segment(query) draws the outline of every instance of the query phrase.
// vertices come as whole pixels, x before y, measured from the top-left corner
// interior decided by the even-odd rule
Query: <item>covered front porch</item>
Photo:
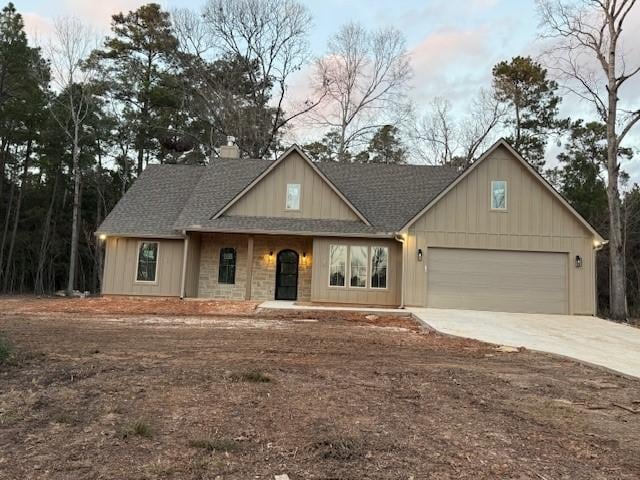
[[[223,233],[195,233],[188,233],[187,247],[185,251],[185,296],[193,298],[207,298],[262,301],[275,300],[311,301],[311,297],[313,237],[304,236],[268,235]]]

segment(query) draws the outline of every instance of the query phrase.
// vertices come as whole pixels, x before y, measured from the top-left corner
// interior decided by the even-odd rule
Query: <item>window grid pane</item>
[[[219,275],[218,279],[218,283],[227,284],[235,284],[236,252],[235,248],[226,247],[220,249]]]
[[[388,253],[388,247],[372,247],[372,263],[371,284],[371,288],[387,288]]]
[[[368,248],[363,246],[350,246],[350,287],[365,288],[366,286],[368,255]]]
[[[158,249],[158,242],[142,242],[139,247],[137,272],[136,281],[155,282],[156,278],[157,253]]]
[[[347,255],[347,247],[343,245],[330,245],[329,264],[329,286],[345,286]]]

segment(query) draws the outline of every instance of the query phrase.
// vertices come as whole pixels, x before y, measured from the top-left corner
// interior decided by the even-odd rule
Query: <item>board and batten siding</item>
[[[292,152],[278,165],[224,213],[229,216],[247,216],[347,220],[360,220],[351,208],[297,152]],[[300,184],[301,188],[300,210],[289,210],[285,208],[287,184]]]
[[[595,255],[593,234],[529,171],[503,145],[493,152],[465,178],[411,225],[408,230],[405,301],[407,305],[427,306],[428,273],[426,268],[430,247],[506,250],[540,252],[559,252],[568,254],[569,314],[595,314]],[[490,184],[492,180],[507,180],[507,211],[490,210]],[[583,266],[578,269],[574,263],[577,254],[582,258]],[[423,251],[423,262],[416,261],[418,248]]]
[[[375,306],[398,306],[400,302],[401,274],[402,268],[402,248],[399,242],[392,240],[340,238],[315,237],[313,241],[313,260],[311,290],[311,302],[323,302],[353,304],[361,304]],[[387,289],[380,289],[370,288],[371,258],[369,260],[367,284],[367,288],[356,288],[348,286],[349,281],[347,277],[345,287],[329,287],[329,248],[331,244],[350,246],[381,246],[389,248],[389,259],[387,283]]]
[[[178,239],[146,239],[122,237],[109,237],[106,241],[105,261],[102,290],[102,294],[129,295],[171,296],[180,296],[183,256],[184,240]],[[136,282],[136,268],[138,252],[138,244],[142,241],[159,243],[157,272],[155,283],[144,283]]]

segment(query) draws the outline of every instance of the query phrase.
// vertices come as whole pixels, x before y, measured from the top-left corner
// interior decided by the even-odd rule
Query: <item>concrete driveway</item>
[[[574,358],[581,361],[602,366],[625,374],[640,377],[640,329],[588,316],[575,316],[509,313],[416,308],[408,308],[412,313],[428,326],[442,333],[469,338],[491,343],[548,352]]]

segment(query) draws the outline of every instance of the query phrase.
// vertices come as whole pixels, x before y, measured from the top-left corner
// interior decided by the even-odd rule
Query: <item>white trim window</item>
[[[507,182],[502,180],[496,181],[491,181],[491,210],[507,210]]]
[[[371,249],[371,289],[387,289],[387,281],[389,257],[388,247],[374,246]]]
[[[138,243],[138,250],[136,270],[136,282],[147,283],[155,283],[157,278],[157,270],[159,246],[159,242],[150,242],[142,241]]]
[[[301,184],[287,184],[286,199],[286,210],[300,210]]]
[[[329,245],[329,286],[334,287],[344,287],[346,278],[347,252],[347,247],[344,245]]]
[[[368,247],[364,246],[350,246],[350,263],[349,286],[355,288],[366,288],[367,284],[368,254]]]

